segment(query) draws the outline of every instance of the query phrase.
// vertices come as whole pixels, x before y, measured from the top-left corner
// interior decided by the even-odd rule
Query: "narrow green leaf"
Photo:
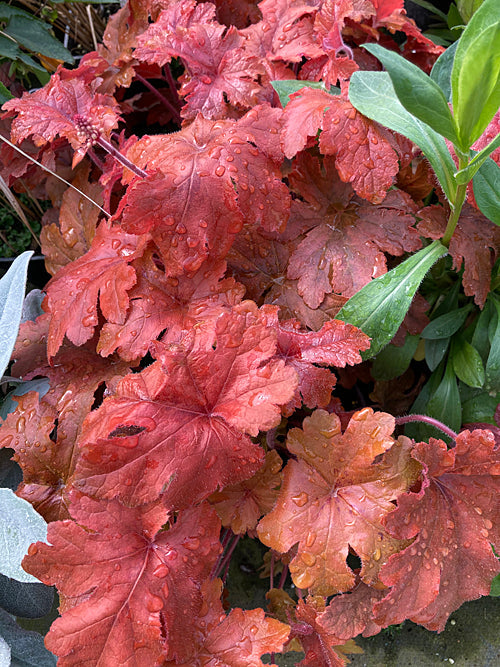
[[[484,363],[486,362],[490,348],[490,343],[488,333],[490,323],[495,310],[495,318],[496,316],[496,312],[493,305],[490,297],[488,297],[484,307],[477,320],[471,342],[473,346],[479,353]]]
[[[0,489],[0,572],[6,576],[24,582],[36,582],[40,581],[22,569],[21,562],[31,543],[38,541],[46,541],[47,525],[44,519],[33,508],[30,503],[17,496],[9,489]]]
[[[16,340],[22,312],[28,264],[33,252],[28,250],[16,258],[9,270],[0,281],[0,375],[4,374],[10,359]]]
[[[391,344],[387,345],[376,357],[373,363],[371,371],[372,376],[375,380],[386,381],[400,376],[407,370],[419,343],[420,337],[416,336],[407,335],[403,346],[399,347]]]
[[[434,371],[442,361],[450,343],[450,337],[446,338],[429,340],[425,340],[425,359],[428,366],[431,371]]]
[[[324,90],[332,94],[340,94],[340,89],[336,87],[332,86],[328,89],[323,82],[304,81],[296,80],[278,80],[274,81],[271,81],[271,84],[279,96],[280,102],[283,108],[289,103],[291,95],[305,88],[312,88]]]
[[[468,342],[464,339],[459,337],[453,340],[450,353],[450,357],[453,367],[455,373],[459,379],[470,387],[479,388],[483,387],[485,380],[485,369],[479,352]]]
[[[13,96],[3,83],[0,82],[0,106],[4,104],[8,100],[13,98]]]
[[[438,240],[414,254],[392,270],[367,284],[347,302],[337,314],[337,318],[356,326],[371,337],[371,347],[362,357],[366,359],[373,357],[391,341],[409,309],[412,300],[422,280],[427,272],[438,259],[446,254],[447,250]]]
[[[36,53],[70,63],[74,63],[74,59],[70,52],[54,37],[49,33],[42,21],[34,21],[21,16],[14,15],[10,21],[4,32],[12,37],[20,44],[31,52]]]
[[[479,8],[483,2],[483,0],[456,0],[457,7],[463,20],[468,23],[473,15]]]
[[[455,174],[456,180],[458,184],[468,183],[493,151],[500,146],[500,132],[487,146],[475,155],[466,168],[459,171]]]
[[[491,392],[500,392],[500,302],[495,298],[493,302],[498,316],[489,354],[486,364],[485,373],[485,388]]]
[[[455,431],[460,429],[462,421],[462,411],[460,397],[457,382],[452,364],[448,362],[444,376],[439,386],[428,402],[427,407],[427,414],[437,419],[445,424]]]
[[[443,138],[425,123],[411,115],[400,102],[394,90],[389,74],[384,72],[357,71],[352,75],[349,88],[349,98],[354,107],[364,115],[405,136],[418,145],[432,166],[448,200],[454,201],[456,193],[456,183],[453,175],[457,169]]]
[[[430,74],[431,79],[439,86],[448,102],[451,102],[452,93],[451,86],[451,73],[456,50],[459,41],[457,41],[447,48],[435,62]]]
[[[401,104],[414,116],[426,124],[439,134],[449,139],[454,145],[461,145],[456,132],[455,123],[449,108],[447,100],[443,92],[436,82],[415,65],[396,53],[386,49],[377,44],[366,44],[362,46],[380,60],[389,74],[396,94]]]
[[[473,189],[477,205],[483,214],[496,225],[500,225],[500,167],[489,157],[476,173],[473,179]]]
[[[452,89],[453,111],[462,145],[471,146],[481,135],[500,105],[500,3],[496,0],[485,0],[481,6],[474,14],[461,37],[456,51],[452,73]]]
[[[465,321],[468,314],[472,310],[472,305],[467,305],[467,306],[448,312],[434,319],[426,326],[422,332],[422,337],[429,340],[447,338],[451,336],[458,331]]]

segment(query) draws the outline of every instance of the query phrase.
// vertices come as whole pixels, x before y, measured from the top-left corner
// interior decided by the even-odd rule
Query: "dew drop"
[[[169,573],[169,569],[164,563],[160,563],[153,571],[153,576],[154,576],[158,578],[163,578]]]
[[[297,507],[302,507],[308,502],[309,498],[307,493],[302,491],[299,495],[292,496],[292,500]]]
[[[379,561],[381,557],[381,550],[377,548],[373,555],[373,558],[375,561]]]
[[[311,567],[316,563],[316,556],[312,554],[305,552],[307,553],[302,553],[300,557],[302,561],[306,566]]]
[[[490,530],[494,527],[493,526],[492,522],[488,519],[484,519],[484,521],[483,522],[486,529]]]
[[[194,537],[195,538],[190,538],[190,539],[183,542],[183,546],[187,549],[191,551],[195,551],[199,549],[200,545],[200,541],[198,538]]]
[[[222,177],[223,176],[225,172],[225,167],[222,165],[218,165],[215,170],[215,174],[220,177]]]
[[[164,602],[163,602],[162,598],[161,598],[157,596],[153,595],[148,598],[146,604],[148,611],[153,612],[157,612],[161,610],[164,606]]]
[[[317,537],[317,535],[313,532],[309,533],[308,534],[305,541],[305,545],[307,548],[311,548],[315,542]]]
[[[117,571],[121,570],[121,565],[118,563],[117,562],[114,566],[115,571]]]

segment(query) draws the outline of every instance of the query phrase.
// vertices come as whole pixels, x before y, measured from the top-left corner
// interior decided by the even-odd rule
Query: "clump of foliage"
[[[0,429],[0,446],[12,448],[24,475],[16,494],[29,501],[48,523],[47,542],[32,544],[22,566],[41,581],[58,588],[61,612],[45,639],[61,665],[262,665],[262,654],[303,649],[302,666],[343,665],[357,635],[369,636],[408,618],[438,632],[461,603],[487,594],[499,569],[497,507],[500,465],[494,420],[500,386],[498,295],[498,65],[500,15],[493,0],[485,0],[454,50],[442,52],[407,19],[400,0],[197,2],[193,0],[130,1],[108,22],[103,45],[72,70],[59,68],[44,88],[5,103],[12,141],[73,183],[65,190],[8,145],[1,152],[11,186],[21,177],[45,189],[53,203],[40,235],[51,274],[41,316],[21,324],[11,375],[27,381],[47,377],[50,389],[23,393]],[[380,397],[384,383],[403,376],[418,353],[433,372],[418,397],[419,420],[445,431],[448,438],[395,434],[396,426],[417,417],[343,404],[334,389],[371,377]],[[225,608],[228,564],[238,541],[245,534],[269,548],[269,609]],[[476,416],[482,405],[481,427],[461,430],[464,414]],[[298,595],[283,590],[289,576]],[[401,387],[395,405],[408,401]]]

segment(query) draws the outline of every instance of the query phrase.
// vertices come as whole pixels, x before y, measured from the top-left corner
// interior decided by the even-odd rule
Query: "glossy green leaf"
[[[475,199],[478,206],[482,213],[490,220],[497,225],[500,225],[500,167],[489,157],[476,173],[473,179],[473,187]]]
[[[33,252],[28,250],[16,258],[9,270],[0,281],[0,375],[4,374],[10,359],[16,340],[22,312],[28,264]]]
[[[74,59],[69,51],[46,29],[41,21],[34,21],[21,16],[14,15],[10,21],[4,32],[12,37],[21,45],[32,52],[70,63],[74,63]]]
[[[491,395],[488,391],[473,389],[461,383],[459,388],[462,404],[462,415],[463,423],[490,423],[494,424],[494,416],[495,410],[500,401],[500,395],[495,394]],[[469,390],[467,393],[465,390]]]
[[[454,202],[456,191],[456,183],[453,175],[457,169],[445,142],[446,140],[425,123],[411,115],[398,100],[388,72],[357,71],[352,75],[349,88],[349,98],[354,107],[364,115],[405,136],[418,145],[430,163],[448,199]]]
[[[458,331],[465,321],[468,314],[473,307],[469,305],[465,307],[453,310],[434,319],[425,327],[421,334],[423,338],[431,340],[446,338],[451,336]]]
[[[493,337],[491,341],[491,347],[486,364],[485,373],[485,388],[489,391],[500,392],[500,302],[494,298],[493,303],[497,313],[496,325]]]
[[[486,362],[490,348],[490,343],[488,335],[489,325],[494,313],[496,317],[496,312],[492,303],[491,298],[488,298],[483,309],[478,317],[472,338],[471,343],[475,349],[479,352],[483,362]]]
[[[451,74],[455,53],[459,41],[455,42],[444,51],[435,62],[430,74],[431,79],[437,84],[442,91],[447,101],[451,102],[452,95],[451,84]]]
[[[391,341],[402,322],[411,304],[413,298],[421,282],[427,272],[438,259],[446,254],[447,250],[439,241],[435,241],[411,256],[399,265],[384,275],[370,282],[351,298],[338,313],[337,318],[357,326],[365,333],[371,337],[371,348],[363,354],[363,358],[368,359],[375,355]]]
[[[424,385],[421,390],[410,410],[410,414],[427,414],[428,411],[427,406],[430,399],[439,386],[444,372],[444,363],[442,363],[436,371],[432,373],[429,379]],[[441,431],[434,427],[424,423],[413,422],[405,425],[405,435],[418,441],[427,440],[431,437],[442,438],[443,435]]]
[[[377,44],[366,44],[362,46],[380,60],[389,74],[396,94],[401,104],[414,116],[426,124],[439,134],[444,136],[457,145],[460,143],[456,132],[454,119],[450,111],[446,97],[438,84],[415,65],[398,54],[384,48]]]
[[[456,375],[461,381],[471,387],[479,388],[483,387],[485,380],[485,369],[480,354],[469,342],[460,337],[453,340],[450,352],[450,357],[453,368]]]
[[[375,358],[371,370],[372,377],[376,380],[385,381],[401,376],[407,370],[419,343],[420,337],[416,336],[407,335],[403,346],[399,347],[391,344],[387,345]]]
[[[442,361],[448,349],[450,338],[440,338],[442,339],[426,340],[425,343],[425,359],[428,366],[431,371],[434,371]]]
[[[39,582],[36,578],[22,569],[21,562],[31,543],[38,541],[46,541],[47,525],[43,517],[35,511],[31,504],[15,495],[10,489],[0,489],[0,572],[6,576],[24,582]]]
[[[279,96],[280,102],[284,109],[290,100],[290,96],[302,89],[307,88],[312,88],[324,90],[332,94],[340,94],[340,89],[336,87],[332,86],[328,90],[323,82],[304,81],[296,80],[276,80],[270,82]]]
[[[460,39],[456,52],[451,76],[453,108],[454,115],[462,145],[471,146],[481,135],[500,106],[500,3],[496,0],[485,0],[470,21]]]
[[[437,389],[431,397],[427,405],[427,414],[437,419],[445,424],[455,431],[460,429],[462,421],[462,411],[460,397],[457,382],[452,364],[448,363],[443,377]]]

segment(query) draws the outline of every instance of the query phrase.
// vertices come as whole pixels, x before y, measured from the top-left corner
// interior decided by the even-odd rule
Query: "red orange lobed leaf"
[[[257,79],[262,70],[257,59],[243,49],[244,40],[234,26],[226,27],[213,20],[214,6],[208,4],[196,5],[193,0],[184,0],[169,6],[138,40],[138,45],[134,54],[139,60],[164,65],[174,57],[180,57],[186,68],[179,93],[188,102],[181,111],[184,118],[193,118],[199,113],[210,119],[220,118],[227,115],[226,97],[232,105],[247,108],[257,103],[257,94],[260,88]]]
[[[100,409],[89,415],[81,440],[82,454],[77,467],[75,483],[86,493],[106,498],[118,497],[127,503],[136,505],[156,499],[161,493],[168,507],[184,507],[205,498],[218,488],[249,478],[261,465],[264,452],[247,437],[275,426],[280,420],[280,406],[290,400],[297,383],[296,373],[280,360],[272,360],[276,347],[276,332],[263,319],[252,314],[222,313],[217,320],[214,333],[196,329],[178,345],[153,344],[151,350],[157,361],[138,374],[130,375],[121,381],[113,397],[106,399]]]
[[[413,228],[417,208],[408,194],[398,191],[390,191],[381,205],[369,205],[354,197],[352,192],[339,181],[331,161],[326,158],[323,169],[317,159],[309,157],[300,161],[300,167],[289,175],[290,185],[305,201],[295,199],[292,204],[291,219],[308,226],[309,230],[291,256],[287,274],[290,279],[298,279],[298,290],[309,307],[318,308],[327,293],[334,292],[349,298],[371,280],[385,273],[387,269],[385,251],[395,255],[419,249],[421,242],[417,230]]]
[[[387,530],[398,539],[413,539],[412,544],[387,562],[380,573],[381,581],[392,587],[387,596],[375,605],[375,622],[385,625],[398,623],[407,618],[431,630],[442,631],[449,615],[466,601],[489,594],[492,579],[500,571],[500,566],[491,545],[498,551],[500,544],[498,520],[498,500],[500,488],[500,455],[492,432],[481,430],[461,432],[457,437],[455,449],[448,450],[444,442],[431,438],[429,443],[416,443],[412,456],[423,465],[423,482],[419,493],[408,493],[398,498],[398,508],[384,519]]]
[[[99,136],[109,139],[112,130],[117,126],[119,118],[117,103],[112,97],[94,92],[96,86],[86,86],[83,80],[76,78],[62,78],[61,74],[64,70],[60,69],[52,75],[48,85],[32,93],[24,93],[21,99],[12,99],[5,103],[4,108],[13,119],[11,135],[14,142],[18,143],[31,136],[37,146],[41,146],[59,136],[65,137],[76,151],[73,160],[73,167],[82,159],[92,142]]]
[[[336,376],[327,368],[321,368],[317,366],[343,367],[347,364],[354,365],[362,361],[360,351],[368,349],[370,345],[369,338],[357,328],[338,320],[327,321],[318,332],[305,331],[298,320],[289,320],[279,323],[275,318],[278,329],[278,344],[277,355],[294,368],[299,378],[299,384],[294,397],[283,410],[288,416],[303,403],[310,408],[327,406],[331,399],[331,391],[336,382]]]
[[[296,637],[300,640],[306,656],[301,662],[297,663],[297,667],[343,667],[348,661],[345,657],[345,653],[362,653],[361,649],[352,642],[344,646],[344,641],[320,623],[325,604],[324,599],[318,596],[314,597],[310,596],[305,600],[300,599],[295,610],[295,621],[291,625],[291,637]]]
[[[48,544],[39,542],[31,546],[22,566],[46,584],[56,585],[63,598],[64,614],[54,622],[46,638],[46,646],[60,658],[58,664],[62,667],[104,664],[127,665],[135,667],[159,664],[166,650],[181,660],[190,655],[197,633],[192,621],[202,609],[201,583],[207,578],[220,550],[218,537],[220,524],[213,510],[206,505],[187,509],[165,530],[169,515],[161,502],[137,509],[130,509],[115,501],[97,501],[72,491],[71,496],[71,512],[74,519],[48,524]]]
[[[275,503],[282,477],[281,472],[282,461],[276,450],[269,450],[267,454],[263,465],[251,478],[238,484],[226,486],[223,490],[215,492],[209,499],[221,520],[224,527],[229,527],[236,534],[242,534],[255,528],[260,517],[269,512]]]
[[[465,204],[463,208],[456,228],[449,245],[449,251],[453,259],[453,268],[458,271],[463,267],[463,274],[462,281],[466,296],[473,296],[476,303],[482,308],[490,291],[491,271],[494,263],[500,252],[500,229],[469,204]],[[444,208],[437,205],[422,208],[417,215],[422,219],[417,226],[419,231],[427,237],[434,239],[442,238],[446,226],[447,216]]]
[[[67,485],[74,470],[79,453],[77,442],[83,421],[94,403],[96,390],[102,386],[110,386],[129,371],[127,365],[114,359],[105,361],[90,350],[68,344],[62,347],[50,366],[46,358],[46,345],[49,315],[45,314],[38,318],[36,322],[26,322],[21,325],[17,344],[12,357],[17,360],[12,369],[13,373],[22,375],[25,381],[42,375],[48,379],[49,389],[42,397],[34,391],[15,399],[19,406],[4,420],[0,434],[0,447],[10,447],[16,451],[14,458],[23,469],[23,481],[18,490],[18,495],[28,500],[47,521],[68,518]]]
[[[354,583],[354,574],[345,562],[351,546],[362,561],[361,578],[368,583],[376,581],[380,567],[392,553],[400,550],[402,543],[389,535],[382,524],[383,517],[393,509],[393,499],[409,486],[415,476],[406,442],[396,445],[390,435],[394,427],[394,418],[384,413],[374,414],[370,408],[365,409],[353,415],[344,433],[340,432],[340,420],[337,415],[318,410],[304,420],[304,430],[296,428],[288,432],[287,448],[298,458],[289,460],[284,471],[284,479],[276,506],[258,525],[259,539],[281,554],[298,544],[297,552],[290,564],[290,571],[295,585],[301,588],[309,588],[312,593],[325,596],[350,589]],[[380,464],[374,464],[374,458],[393,447]]]
[[[47,286],[47,304],[51,317],[47,348],[49,357],[54,356],[62,343],[65,336],[76,345],[81,345],[93,336],[98,320],[98,302],[103,316],[110,322],[119,324],[124,322],[129,304],[128,292],[136,282],[137,278],[131,262],[143,253],[148,239],[146,235],[138,236],[125,233],[118,225],[108,226],[108,222],[102,222],[97,229],[90,249],[86,254],[62,268]]]
[[[335,596],[317,620],[318,624],[327,632],[343,640],[347,640],[361,634],[365,637],[371,636],[379,633],[382,627],[373,620],[373,605],[387,594],[387,589],[377,589],[358,581],[352,591]]]
[[[136,284],[129,292],[130,306],[123,324],[105,323],[101,329],[97,351],[105,357],[117,350],[121,358],[130,361],[144,356],[153,340],[166,330],[162,338],[163,342],[176,342],[194,326],[208,330],[213,330],[217,316],[240,302],[244,293],[244,287],[231,278],[224,279],[225,263],[221,262],[202,267],[193,275],[166,278],[163,270],[155,262],[155,251],[151,249],[133,263],[138,278]]]
[[[314,137],[321,128],[319,147],[322,154],[335,156],[335,166],[342,181],[351,184],[357,194],[375,204],[379,204],[383,201],[399,170],[399,162],[396,141],[388,130],[357,112],[348,100],[340,95],[333,95],[321,90],[310,88],[305,88],[293,95],[285,110],[282,134],[283,150],[286,156],[291,158],[306,146],[308,137]]]
[[[206,580],[202,586],[203,598],[203,606],[199,615],[197,636],[190,660],[181,664],[177,661],[167,661],[164,667],[216,667],[264,667],[260,658],[264,653],[281,652],[290,632],[289,626],[277,620],[266,617],[262,609],[243,610],[235,607],[226,616],[220,599],[222,583],[220,579]]]
[[[195,271],[209,255],[214,259],[224,257],[244,221],[273,231],[283,230],[289,215],[290,195],[281,178],[280,166],[283,154],[278,154],[278,130],[282,111],[265,106],[261,106],[252,110],[238,122],[229,120],[214,122],[198,116],[192,124],[175,134],[141,138],[127,153],[127,157],[141,167],[161,172],[146,181],[140,181],[130,186],[121,208],[121,222],[128,232],[141,233],[149,230],[159,250],[166,267],[167,275],[179,275],[185,271]],[[265,137],[261,127],[262,123],[269,126]],[[254,121],[258,127],[254,133],[250,126]]]

